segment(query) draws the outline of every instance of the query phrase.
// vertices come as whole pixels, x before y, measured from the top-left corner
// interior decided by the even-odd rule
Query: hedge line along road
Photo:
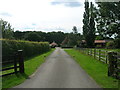
[[[99,84],[98,86],[97,84],[82,68],[75,62],[76,61],[72,59],[71,56],[68,55],[64,50],[60,48],[56,48],[56,50],[48,57],[47,58],[45,62],[45,63],[42,64],[33,75],[30,76],[30,79],[28,79],[23,83],[13,88],[100,88]]]

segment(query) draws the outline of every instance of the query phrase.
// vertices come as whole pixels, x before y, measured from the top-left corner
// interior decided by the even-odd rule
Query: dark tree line
[[[56,32],[47,32],[49,33],[38,31],[25,31],[23,32],[19,31],[15,31],[14,34],[14,38],[20,40],[18,39],[24,40],[35,41],[39,41],[37,42],[44,41],[42,42],[46,41],[50,43],[55,42],[58,44],[62,44],[61,43],[64,39],[66,37],[67,33],[64,33],[60,31]]]
[[[77,28],[75,25],[72,30],[74,31],[70,33],[65,33],[60,31],[56,32],[50,32],[34,31],[22,31],[24,32],[17,30],[18,31],[14,31],[14,30],[8,22],[3,20],[0,20],[0,24],[2,28],[1,31],[2,29],[2,38],[9,39],[23,40],[34,41],[40,42],[41,40],[42,42],[46,41],[50,43],[55,42],[59,45],[63,44],[64,46],[65,44],[70,46],[74,46],[78,44],[79,44],[80,40],[81,40],[82,36],[79,32],[78,34]],[[64,43],[62,42],[66,41],[66,37],[68,40],[68,42]]]

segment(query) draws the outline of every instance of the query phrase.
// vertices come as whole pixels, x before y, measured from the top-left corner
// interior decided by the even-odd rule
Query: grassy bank
[[[28,59],[30,60],[25,60],[24,65],[25,63],[25,74],[21,74],[13,75],[6,76],[2,78],[2,88],[10,88],[19,84],[23,82],[28,78],[29,78],[30,75],[34,73],[39,66],[44,62],[46,57],[50,55],[54,50],[53,48],[52,50],[51,50],[48,52],[34,57],[30,58]]]
[[[106,88],[118,88],[118,80],[114,79],[115,78],[109,77],[107,75],[108,69],[107,64],[105,64],[97,60],[96,60],[93,58],[89,56],[83,54],[76,50],[72,49],[66,49],[65,51],[74,58],[83,69],[97,82],[101,87]]]

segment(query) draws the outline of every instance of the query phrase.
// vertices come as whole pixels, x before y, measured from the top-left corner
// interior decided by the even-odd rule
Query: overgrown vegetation
[[[24,82],[24,80],[28,79],[30,75],[34,73],[37,68],[44,62],[46,57],[50,55],[54,50],[55,49],[51,49],[49,52],[36,56],[26,59],[24,63],[25,65],[25,74],[20,74],[20,73],[16,75],[15,74],[3,77],[2,80],[2,88],[10,88],[19,84],[23,82]]]
[[[66,49],[65,51],[75,59],[78,63],[78,65],[79,63],[81,67],[93,78],[101,87],[106,88],[118,88],[118,80],[114,79],[115,78],[109,77],[107,75],[108,69],[107,64],[103,64],[103,63],[97,60],[96,60],[93,58],[89,56],[83,54],[76,50],[72,49]]]

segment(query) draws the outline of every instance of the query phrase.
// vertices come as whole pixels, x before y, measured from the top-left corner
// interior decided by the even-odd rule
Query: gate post
[[[18,50],[19,63],[20,73],[24,73],[24,63],[23,54],[23,50]]]

